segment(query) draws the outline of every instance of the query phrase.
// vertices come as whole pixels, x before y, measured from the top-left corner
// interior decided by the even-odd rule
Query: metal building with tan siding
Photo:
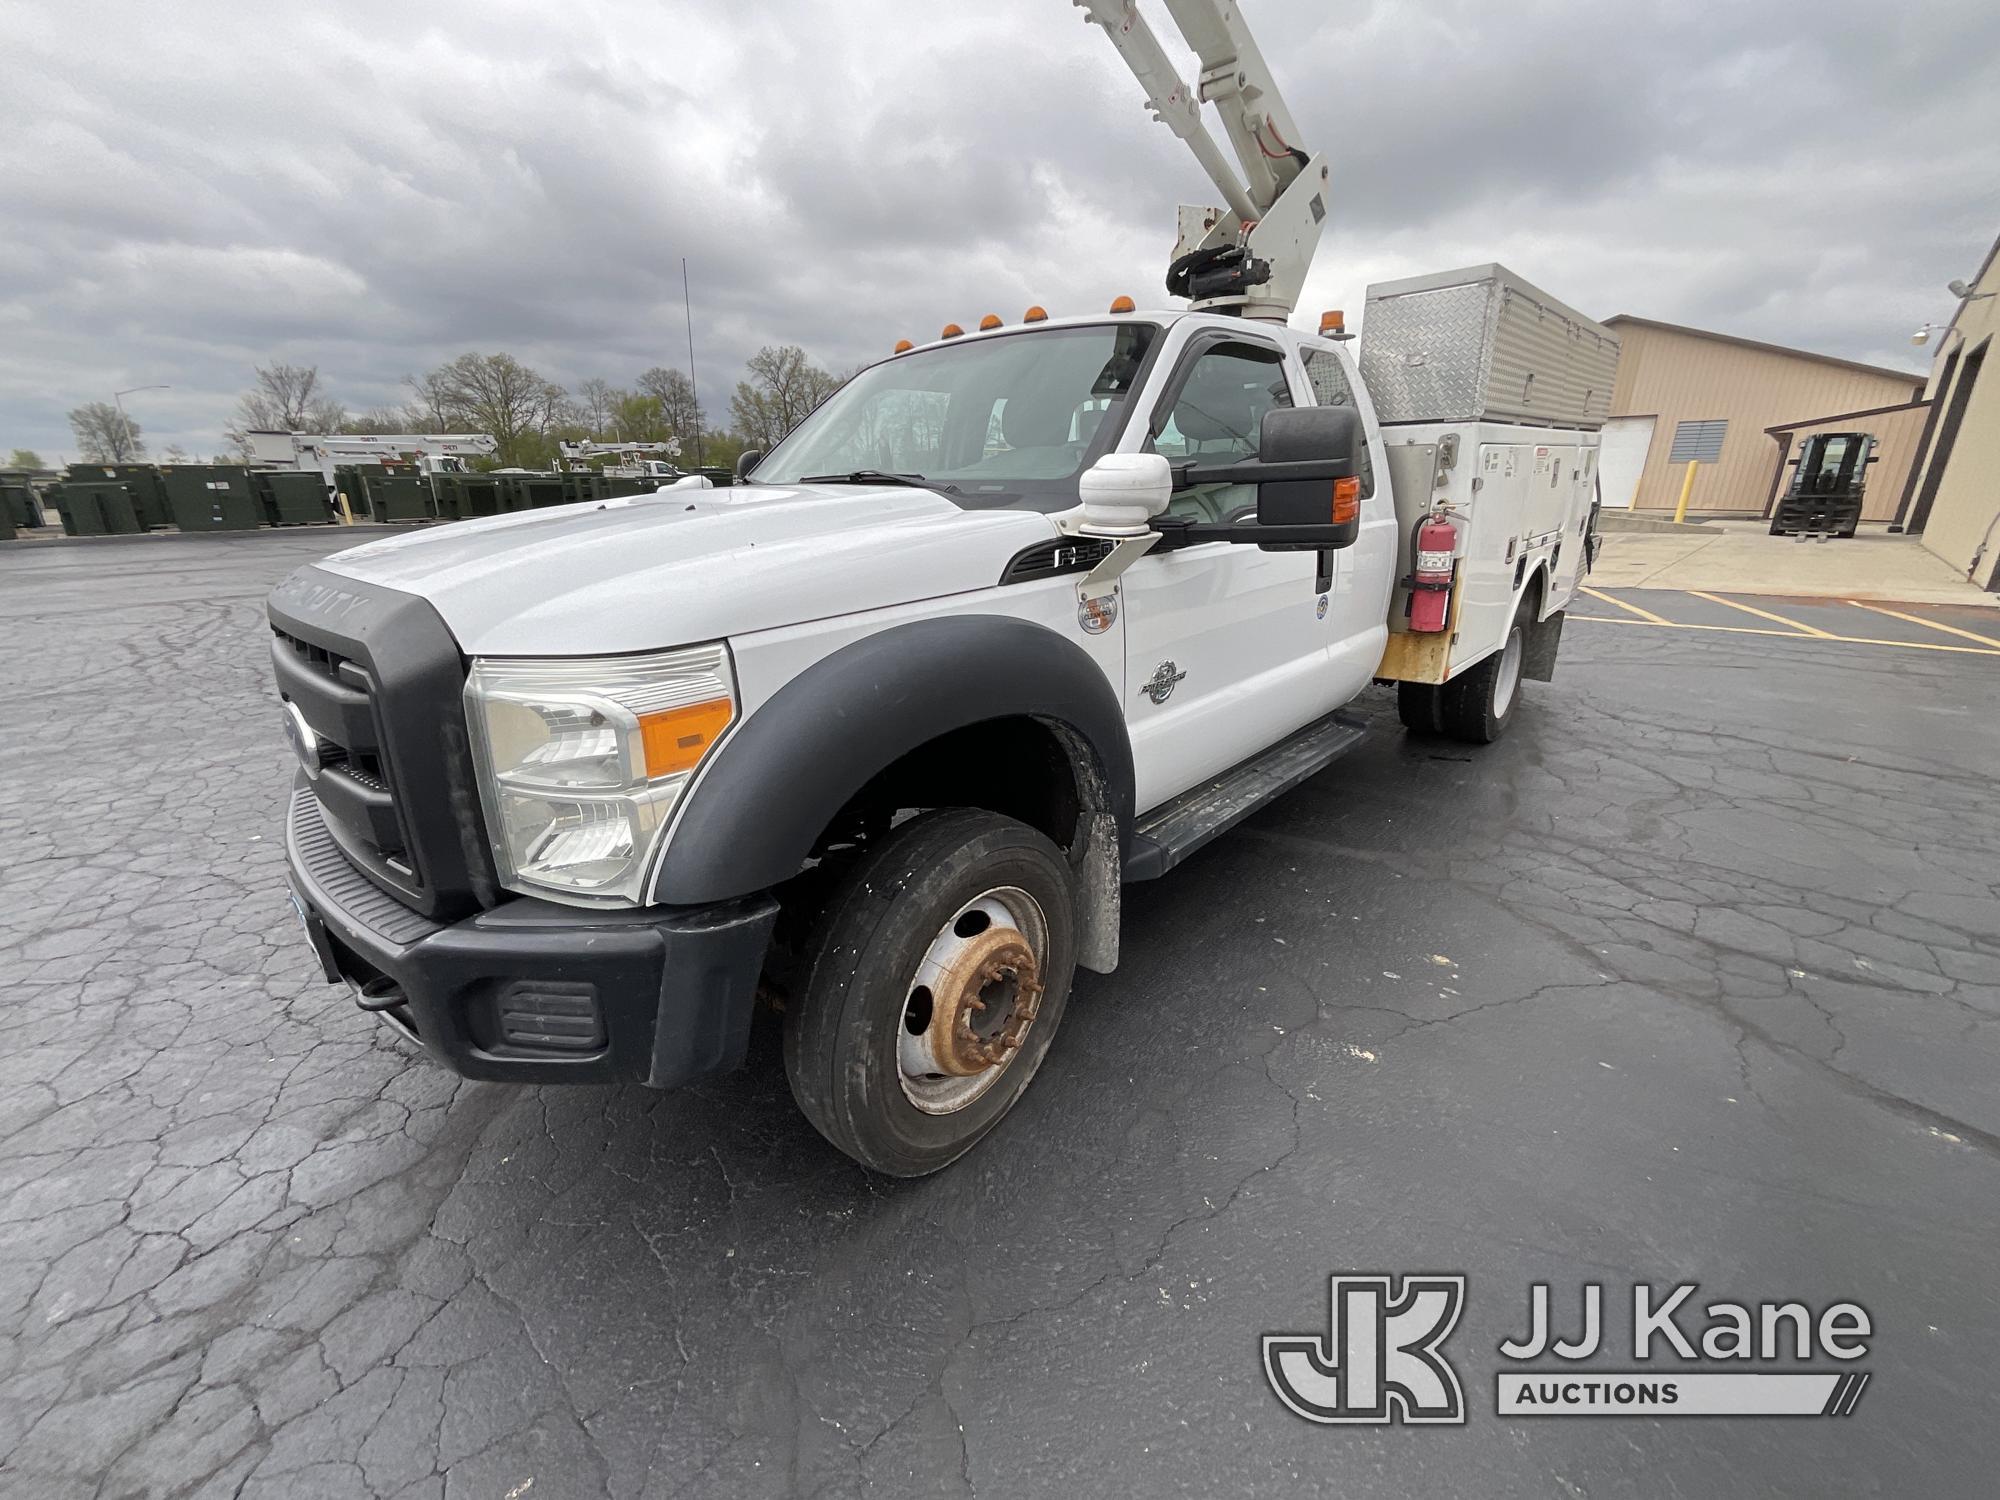
[[[1801,439],[1816,431],[1863,431],[1876,436],[1879,461],[1871,466],[1863,520],[1888,521],[1896,515],[1925,426],[1924,376],[1623,314],[1604,320],[1621,338],[1622,350],[1601,459],[1604,505],[1671,514],[1678,504],[1690,459],[1697,464],[1688,505],[1690,515],[1753,517],[1769,514]]]
[[[1988,368],[1996,333],[2000,333],[2000,239],[1996,241],[1939,339],[1926,394],[1931,400],[1931,418],[1921,438],[1922,458],[1912,482],[1907,530],[1922,533],[1923,544],[1983,588],[2000,592],[2000,369]]]

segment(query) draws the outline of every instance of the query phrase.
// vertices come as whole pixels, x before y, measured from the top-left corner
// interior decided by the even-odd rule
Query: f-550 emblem
[[[1159,664],[1150,680],[1143,684],[1139,691],[1157,705],[1164,704],[1171,696],[1177,683],[1186,677],[1185,671],[1178,670],[1174,661],[1168,660]]]

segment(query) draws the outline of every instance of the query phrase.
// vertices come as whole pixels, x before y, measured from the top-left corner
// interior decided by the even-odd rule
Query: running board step
[[[1205,844],[1229,830],[1274,799],[1290,791],[1356,745],[1367,732],[1364,722],[1339,711],[1306,727],[1266,751],[1144,815],[1137,823],[1124,866],[1124,882],[1132,883],[1161,877]]]

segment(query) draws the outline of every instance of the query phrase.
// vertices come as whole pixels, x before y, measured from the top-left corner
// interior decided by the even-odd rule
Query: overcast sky
[[[127,399],[155,455],[171,442],[212,454],[256,363],[315,363],[350,409],[399,401],[401,377],[469,349],[509,351],[564,384],[686,361],[679,261],[692,268],[699,387],[713,416],[759,344],[799,342],[821,363],[842,368],[989,311],[1092,312],[1120,291],[1157,306],[1176,203],[1214,198],[1183,148],[1149,117],[1111,45],[1065,0],[395,0],[13,1],[0,7],[0,447],[71,453],[66,410],[125,386],[171,384]],[[1946,280],[1972,276],[2000,226],[2000,7],[1987,0],[1492,4],[1245,0],[1307,142],[1332,161],[1333,210],[1299,317],[1360,304],[1368,281],[1496,259],[1594,316],[1627,312],[1914,369],[1911,329],[1951,315]]]

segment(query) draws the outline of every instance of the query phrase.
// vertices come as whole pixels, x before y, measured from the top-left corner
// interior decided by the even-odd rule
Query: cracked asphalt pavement
[[[0,549],[0,1493],[10,1497],[758,1495],[1989,1495],[2000,1449],[1989,1407],[2000,1236],[2000,664],[1981,656],[1572,623],[1556,683],[1536,686],[1508,741],[1482,751],[1406,739],[1382,693],[1362,700],[1378,731],[1359,751],[1128,901],[1122,970],[1081,979],[1061,1037],[1024,1104],[972,1157],[928,1181],[873,1181],[823,1143],[793,1110],[767,1037],[748,1070],[678,1094],[468,1085],[430,1067],[318,978],[281,884],[280,818],[289,777],[259,608],[269,584],[342,540],[323,532]],[[1845,1420],[1502,1420],[1494,1414],[1495,1344],[1524,1330],[1527,1286],[1549,1280],[1565,1325],[1587,1280],[1618,1310],[1638,1279],[1736,1300],[1860,1301],[1874,1318],[1867,1400]],[[1313,1427],[1283,1410],[1261,1374],[1260,1334],[1325,1331],[1330,1272],[1465,1272],[1469,1306],[1444,1349],[1464,1379],[1470,1421],[1454,1428]]]

